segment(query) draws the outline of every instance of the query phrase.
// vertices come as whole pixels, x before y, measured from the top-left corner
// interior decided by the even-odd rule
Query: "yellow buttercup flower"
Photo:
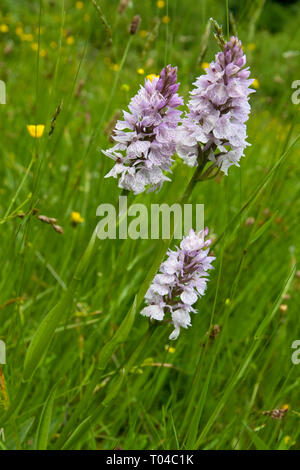
[[[144,38],[148,35],[148,31],[144,30],[140,30],[139,33],[139,35],[143,38]]]
[[[255,43],[252,43],[248,44],[248,50],[250,51],[254,51],[256,48],[256,44]]]
[[[289,445],[289,447],[293,446],[297,443],[296,442],[295,440],[292,440],[291,436],[288,435],[283,438],[285,444],[288,445]]]
[[[112,68],[113,71],[117,72],[119,69],[120,68],[118,64],[113,64],[111,68]]]
[[[164,8],[165,4],[166,3],[162,0],[158,0],[157,3],[157,7],[160,9]]]
[[[252,86],[256,89],[258,89],[260,85],[259,86],[259,82],[258,79],[255,78],[252,84]]]
[[[16,31],[16,34],[20,36],[21,35],[23,34],[23,30],[22,26],[18,26],[15,31]]]
[[[47,55],[47,51],[45,49],[41,49],[39,55],[40,53],[40,57],[45,57]]]
[[[172,354],[176,353],[175,352],[175,348],[171,346],[167,345],[166,344],[165,349],[166,351]]]
[[[9,31],[9,29],[8,25],[4,24],[1,24],[0,27],[0,32],[5,33]]]
[[[170,17],[169,16],[165,16],[162,18],[162,22],[165,24],[168,24],[170,21]]]
[[[70,37],[67,37],[66,41],[68,45],[73,45],[75,41],[75,40],[73,36],[68,36]]]
[[[159,76],[155,74],[150,74],[146,76],[146,79],[149,79],[152,83],[153,78],[159,78]]]
[[[76,4],[76,8],[79,10],[83,8],[84,6],[83,2],[81,1],[77,1]]]
[[[38,49],[38,43],[34,42],[36,43],[32,43],[31,46],[31,48],[35,51],[39,50]]]
[[[139,68],[138,67],[137,72],[139,75],[144,75],[145,72],[143,68]]]
[[[45,125],[40,124],[38,125],[27,125],[27,127],[28,131],[31,136],[31,137],[36,138],[41,138],[44,132],[45,126]]]
[[[25,33],[23,34],[24,33],[20,34],[20,37],[22,41],[31,42],[32,42],[34,38],[33,36],[34,35],[30,33],[26,34]]]
[[[289,410],[290,409],[290,405],[288,404],[284,404],[282,407],[283,410]]]
[[[201,64],[201,68],[205,71],[209,68],[210,64],[208,62],[204,62]]]
[[[85,222],[84,221],[84,217],[83,219],[80,213],[76,211],[72,211],[71,216],[71,221],[73,224],[77,224]]]

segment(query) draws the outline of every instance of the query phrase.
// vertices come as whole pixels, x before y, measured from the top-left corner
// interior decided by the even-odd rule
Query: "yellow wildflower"
[[[150,74],[146,76],[146,79],[150,80],[152,83],[153,78],[159,78],[159,76],[155,74]]]
[[[23,30],[22,26],[18,26],[15,31],[16,31],[16,34],[20,36],[21,35],[23,34]]]
[[[36,138],[41,138],[44,132],[45,126],[41,124],[37,125],[27,125],[27,127],[28,131],[31,136],[31,137]]]
[[[148,31],[144,30],[140,30],[139,33],[139,35],[143,38],[144,38],[148,35]]]
[[[290,409],[290,405],[289,404],[285,404],[280,408],[284,410],[289,410]]]
[[[166,344],[165,349],[166,351],[172,354],[176,353],[175,352],[175,348],[171,346],[167,345]]]
[[[38,43],[34,42],[36,43],[32,43],[31,46],[31,48],[35,51],[39,50],[38,49]]]
[[[41,58],[42,57],[45,57],[47,55],[47,51],[45,49],[41,49],[39,54]]]
[[[137,72],[139,75],[144,75],[145,72],[143,68],[139,68],[138,67]]]
[[[1,24],[0,27],[0,32],[5,33],[9,31],[9,27],[5,24]]]
[[[70,37],[67,37],[66,41],[68,45],[73,45],[75,41],[75,40],[73,36],[68,36]]]
[[[118,64],[113,64],[111,68],[112,68],[113,71],[117,72],[119,69],[120,68]]]
[[[81,1],[77,1],[76,4],[76,8],[79,10],[83,8],[84,6],[83,2]]]
[[[205,71],[208,69],[210,64],[208,62],[204,62],[201,64],[201,68]]]
[[[286,445],[290,447],[294,446],[296,443],[296,441],[294,440],[292,440],[291,436],[288,435],[284,437],[283,440],[285,444]]]
[[[160,9],[164,8],[165,4],[166,3],[162,0],[158,0],[157,3],[157,7]]]
[[[30,42],[33,41],[34,38],[32,34],[30,33],[26,34],[25,32],[24,34],[20,34],[20,37],[22,41]]]
[[[164,24],[168,24],[170,21],[170,17],[168,16],[164,16],[162,19],[162,23]]]
[[[71,216],[71,222],[76,225],[76,224],[83,223],[84,221],[84,217],[83,219],[80,213],[76,211],[72,211]]]
[[[52,41],[50,42],[50,46],[52,49],[56,49],[57,45],[58,44],[54,41]]]
[[[259,86],[259,82],[258,79],[255,78],[252,84],[252,86],[256,89],[258,89],[260,85]]]

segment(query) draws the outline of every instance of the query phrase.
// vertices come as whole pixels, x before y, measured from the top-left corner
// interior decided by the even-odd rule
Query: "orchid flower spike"
[[[208,271],[214,267],[211,264],[215,257],[209,255],[209,246],[212,241],[205,239],[208,234],[208,228],[196,234],[192,228],[189,235],[183,238],[179,247],[175,250],[169,250],[167,260],[161,264],[159,272],[154,278],[146,294],[145,298],[147,305],[141,312],[141,314],[150,318],[161,321],[170,315],[175,330],[170,335],[169,339],[177,339],[181,327],[186,328],[191,325],[190,312],[198,313],[193,306],[199,298],[203,296],[207,287],[208,277]]]
[[[256,90],[249,88],[254,80],[248,79],[250,73],[249,68],[244,68],[246,63],[246,57],[243,52],[241,43],[237,37],[231,37],[230,41],[223,45],[223,51],[218,53],[204,75],[199,76],[195,83],[195,87],[190,94],[190,99],[188,105],[188,110],[177,133],[177,144],[176,149],[179,156],[190,166],[196,166],[199,162],[198,157],[205,158],[212,161],[214,166],[218,167],[226,174],[231,165],[239,166],[239,160],[244,154],[245,146],[250,145],[246,140],[247,136],[245,123],[250,113],[249,95]]]
[[[169,65],[161,71],[159,77],[153,75],[145,79],[145,83],[131,101],[129,105],[129,112],[123,111],[124,119],[117,122],[113,137],[117,144],[112,148],[102,152],[116,163],[106,177],[119,178],[118,187],[131,191],[138,195],[148,189],[154,190],[161,187],[164,181],[171,181],[163,172],[169,172],[175,150],[175,132],[182,112],[176,108],[184,103],[177,93],[179,86],[177,82],[177,68]]]

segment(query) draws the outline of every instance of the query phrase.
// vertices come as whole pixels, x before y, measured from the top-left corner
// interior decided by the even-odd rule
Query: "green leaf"
[[[250,245],[256,242],[265,232],[270,226],[272,223],[276,215],[275,213],[272,218],[271,218],[265,223],[257,230],[256,231],[250,241]]]
[[[114,336],[111,339],[102,349],[99,356],[98,368],[101,372],[106,368],[107,364],[111,357],[114,352],[118,346],[120,344],[126,340],[133,325],[136,313],[137,307],[137,297],[135,297],[133,304]]]
[[[56,385],[51,391],[45,403],[41,413],[38,427],[36,435],[36,450],[46,450],[48,445],[48,439],[50,428],[52,413],[55,397]]]
[[[243,423],[244,425],[247,430],[252,442],[257,450],[270,450],[268,446],[248,425],[244,422]]]
[[[63,446],[61,450],[74,449],[75,444],[79,439],[83,439],[84,437],[90,429],[90,416],[88,416],[85,420],[80,423],[73,432]]]
[[[30,379],[38,366],[43,360],[52,340],[56,328],[60,321],[64,318],[66,313],[71,306],[73,299],[72,291],[68,290],[61,300],[57,303],[42,321],[33,337],[25,357],[23,378],[25,381]]]

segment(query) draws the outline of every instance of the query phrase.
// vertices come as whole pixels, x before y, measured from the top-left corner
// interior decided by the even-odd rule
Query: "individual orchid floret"
[[[190,94],[190,99],[188,105],[188,112],[182,122],[182,126],[177,131],[177,153],[189,166],[196,166],[199,162],[198,157],[209,159],[226,174],[231,165],[239,166],[239,160],[244,154],[244,149],[249,144],[246,140],[247,136],[245,123],[250,113],[249,94],[256,91],[248,87],[254,82],[249,77],[250,73],[249,68],[245,68],[246,57],[243,53],[241,42],[234,36],[229,41],[223,45],[223,51],[218,53],[204,75],[199,76],[195,83],[195,87]]]
[[[141,312],[141,314],[150,318],[161,321],[168,315],[175,328],[168,339],[177,339],[181,327],[186,328],[191,325],[191,321],[190,312],[197,313],[193,306],[199,298],[204,295],[208,279],[208,271],[214,267],[211,264],[215,258],[209,255],[209,248],[211,240],[205,239],[208,234],[208,229],[201,231],[197,234],[191,229],[188,236],[184,237],[180,244],[175,250],[169,250],[167,260],[161,264],[159,272],[154,278],[151,285],[146,294],[145,298],[147,305]]]
[[[114,132],[113,138],[117,143],[113,148],[102,152],[115,161],[115,165],[106,177],[119,177],[119,187],[138,194],[148,189],[154,190],[162,185],[164,181],[171,181],[163,172],[168,172],[173,161],[171,157],[175,154],[175,132],[182,112],[176,108],[184,103],[177,93],[179,86],[177,82],[177,68],[169,65],[161,71],[159,78],[153,75],[149,78],[132,99],[129,105],[129,112],[123,111],[124,119],[117,122]]]

